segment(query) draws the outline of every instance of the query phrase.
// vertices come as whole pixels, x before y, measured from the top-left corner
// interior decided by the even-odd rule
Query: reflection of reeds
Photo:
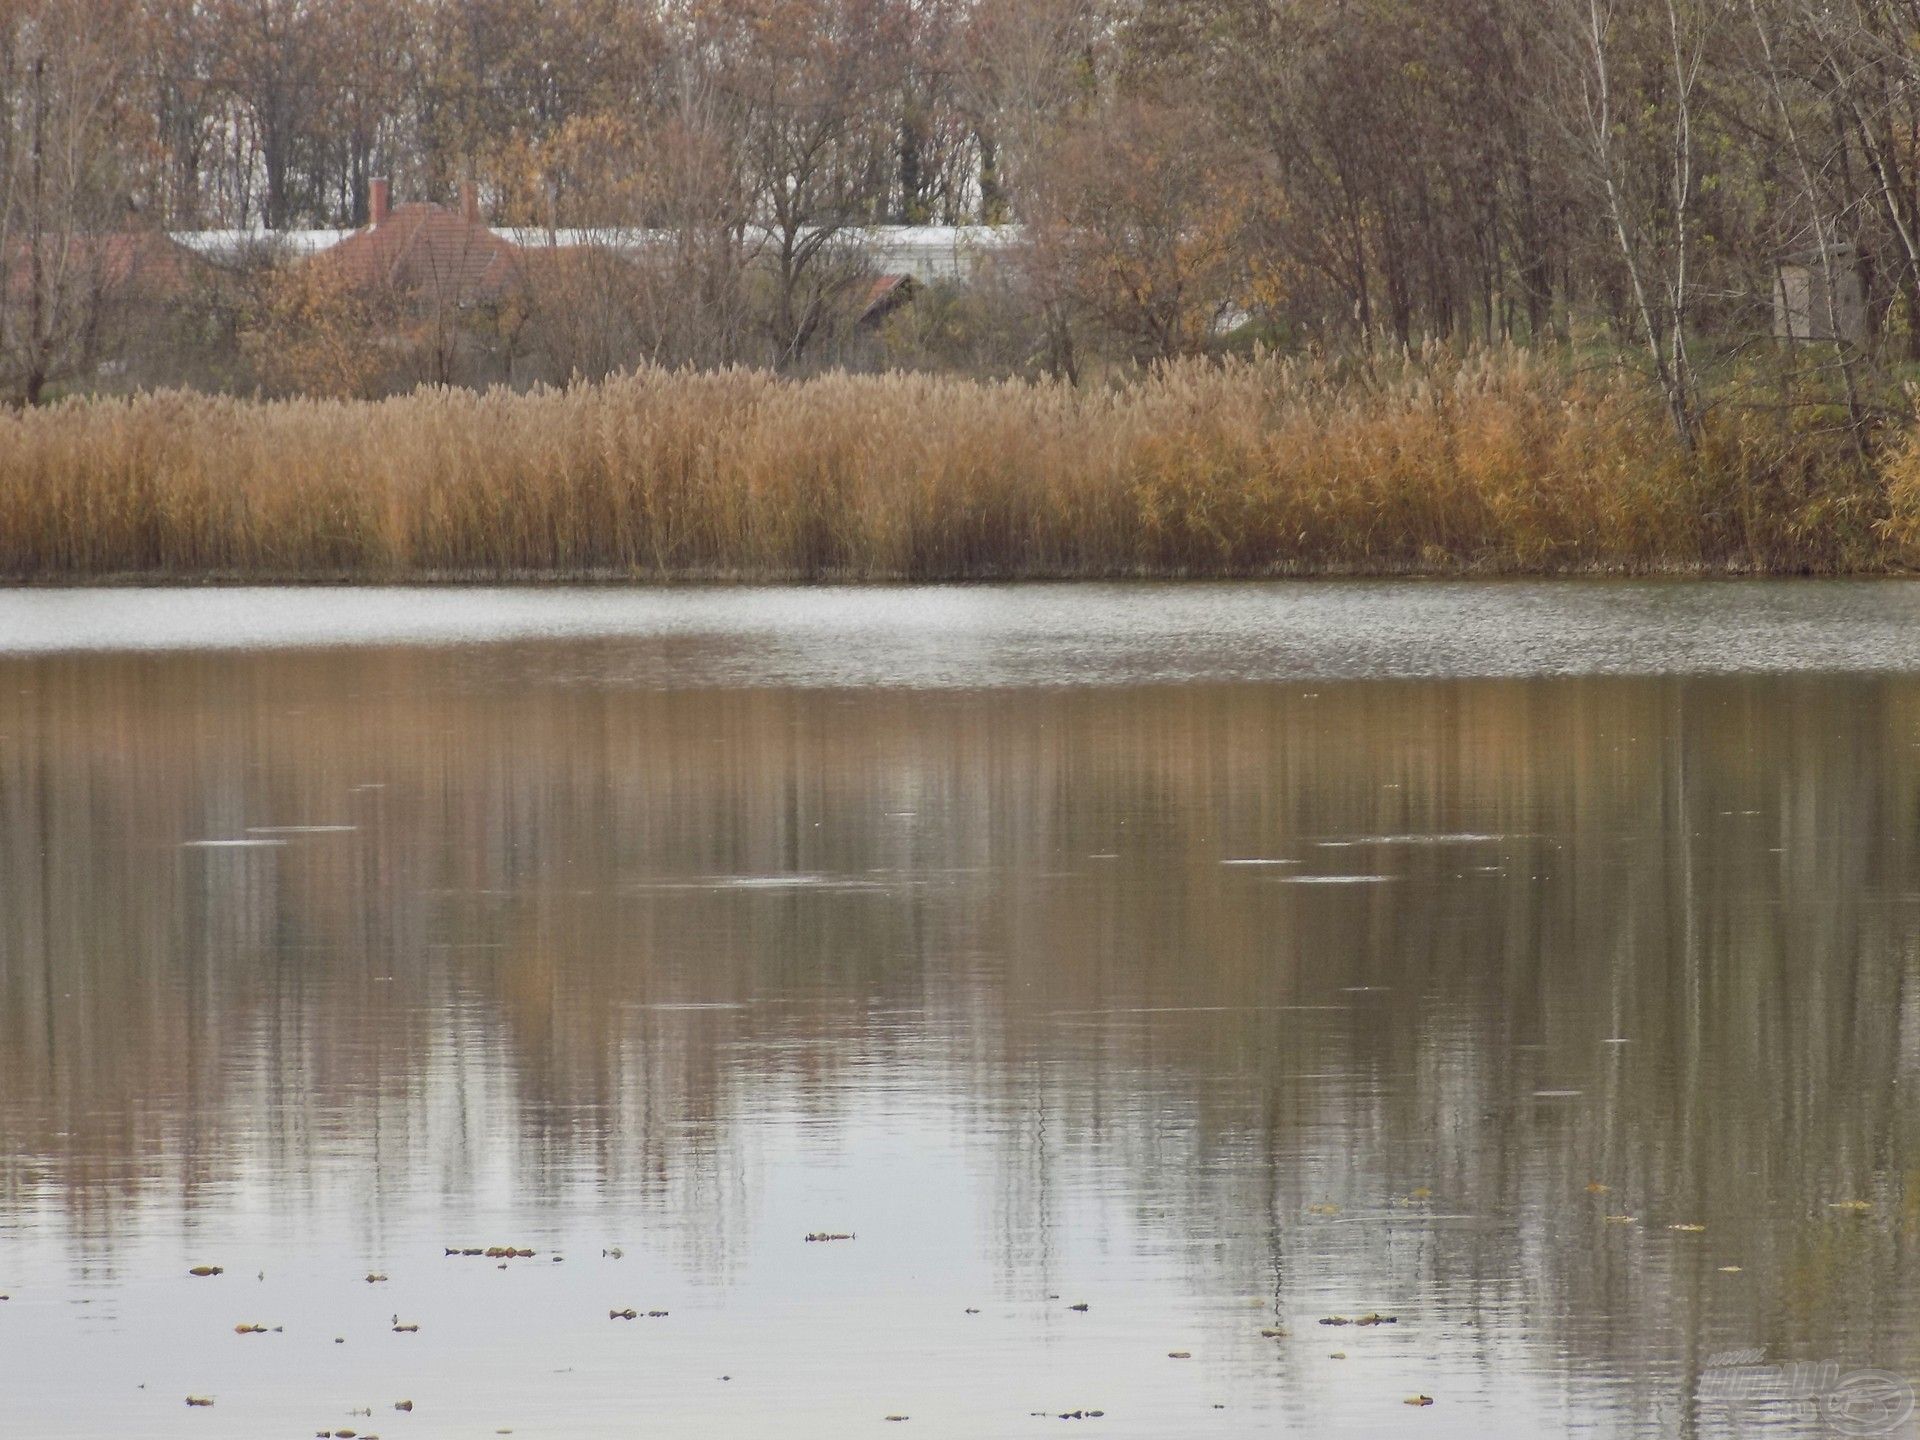
[[[1730,1302],[1770,1314],[1780,1349],[1890,1365],[1914,1289],[1913,1221],[1833,1215],[1831,1200],[1886,1195],[1915,1144],[1907,907],[1920,774],[1905,761],[1920,689],[1904,680],[1632,679],[1068,690],[966,696],[525,685],[496,652],[405,650],[65,657],[0,662],[0,1208],[59,1205],[75,1232],[108,1242],[150,1192],[209,1193],[252,1174],[290,1211],[355,1215],[439,1184],[458,1206],[491,1183],[555,1206],[636,1199],[704,1273],[742,1253],[766,1117],[798,1115],[820,1136],[884,1090],[946,1096],[992,1174],[994,1240],[1009,1276],[1047,1266],[1092,1193],[1123,1195],[1210,1293],[1334,1285],[1341,1305],[1482,1286],[1489,1305],[1527,1304],[1574,1364],[1634,1374],[1648,1335],[1703,1333]],[[1302,891],[1222,860],[1281,854],[1327,871],[1392,867],[1405,884]],[[658,880],[791,872],[886,878],[887,891],[655,888]],[[277,849],[178,850],[179,841],[299,820],[353,823]],[[1320,840],[1415,833],[1498,833],[1499,843],[1322,851]],[[1746,1265],[1739,1290],[1713,1291],[1723,1259]],[[1636,1236],[1603,1224],[1612,1206],[1642,1215]]]
[[[1518,352],[1416,366],[1383,383],[1348,382],[1313,364],[1275,360],[1170,368],[1111,391],[904,375],[786,380],[761,372],[641,373],[599,385],[527,394],[426,391],[384,402],[257,402],[169,393],[0,415],[0,574],[16,577],[139,575],[356,578],[550,575],[934,578],[1351,571],[1756,568],[1837,570],[1884,565],[1885,492],[1767,414],[1718,412],[1695,455],[1679,450],[1644,385],[1623,374],[1576,377]]]

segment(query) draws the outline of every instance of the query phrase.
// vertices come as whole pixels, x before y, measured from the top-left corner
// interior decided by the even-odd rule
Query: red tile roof
[[[41,252],[43,273],[72,288],[87,291],[96,287],[121,298],[174,299],[185,290],[198,257],[162,233],[149,231],[44,235]],[[18,237],[0,258],[6,293],[17,298],[26,294],[33,275],[28,240]]]
[[[460,213],[432,203],[410,203],[395,207],[382,223],[362,229],[319,256],[313,262],[341,266],[350,284],[357,288],[417,292],[451,299],[458,303],[496,300],[519,279],[520,250],[482,224],[467,221]]]
[[[862,324],[873,324],[912,300],[919,287],[912,276],[904,274],[884,274],[874,278],[862,301],[856,320]]]

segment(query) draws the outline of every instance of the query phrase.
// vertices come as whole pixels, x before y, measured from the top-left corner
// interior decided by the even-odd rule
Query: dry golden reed
[[[1581,376],[1515,351],[1409,366],[1388,380],[1337,379],[1325,367],[1270,358],[1171,367],[1109,389],[893,374],[791,380],[756,371],[638,373],[597,385],[529,393],[432,390],[380,402],[249,401],[170,392],[0,414],[0,577],[48,582],[112,577],[370,580],[513,577],[848,579],[1701,570],[1840,571],[1887,568],[1920,537],[1920,459],[1896,455],[1891,485],[1763,412],[1717,412],[1693,453],[1681,449],[1646,386],[1622,372]]]

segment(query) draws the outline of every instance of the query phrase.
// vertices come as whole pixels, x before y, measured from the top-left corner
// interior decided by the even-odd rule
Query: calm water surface
[[[1895,1404],[1920,1370],[1920,597],[1912,585],[1352,585],[809,591],[51,592],[0,594],[0,1295],[0,1437],[607,1436],[1914,1435]],[[504,1263],[445,1249],[533,1249]]]

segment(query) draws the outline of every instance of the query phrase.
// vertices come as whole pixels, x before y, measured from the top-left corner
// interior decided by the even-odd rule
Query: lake
[[[1911,1435],[1920,1345],[1920,589],[1904,583],[1361,583],[879,589],[9,591],[0,598],[0,1436],[608,1436]]]

